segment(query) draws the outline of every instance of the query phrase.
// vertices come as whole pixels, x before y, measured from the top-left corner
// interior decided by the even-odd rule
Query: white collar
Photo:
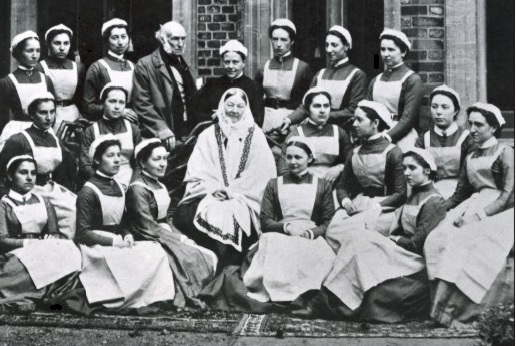
[[[307,119],[309,123],[317,127],[317,128],[321,128],[326,124],[320,125],[316,123],[310,118]]]
[[[335,64],[332,66],[335,68],[349,61],[349,58],[347,57],[339,61]]]
[[[33,71],[34,69],[34,67],[32,67],[30,68],[22,65],[18,65],[18,67],[20,70],[29,71]]]
[[[455,133],[458,129],[458,125],[454,122],[447,128],[449,129],[443,130],[439,128],[439,127],[435,125],[434,128],[434,132],[440,136],[442,137],[443,135],[443,131],[446,131],[446,135],[449,136]]]
[[[98,170],[97,169],[95,173],[100,176],[106,178],[110,179],[114,179],[114,176],[109,176]]]
[[[30,190],[27,194],[23,195],[22,195],[11,189],[10,188],[8,195],[11,198],[19,202],[24,202],[28,201],[32,195],[32,193]],[[25,201],[24,200],[25,198]]]
[[[299,178],[303,178],[308,172],[308,168],[306,169],[302,172],[299,174],[297,174],[291,173],[295,176]]]
[[[402,62],[394,66],[389,68],[388,66],[387,69],[388,70],[392,70],[398,67],[399,67],[404,64],[403,60]]]
[[[288,52],[281,56],[276,56],[277,59],[281,61],[285,58],[291,55],[291,51],[288,51]]]
[[[384,133],[380,132],[376,134],[367,139],[367,141],[370,141],[375,140],[381,137],[383,134]]]
[[[498,142],[498,140],[494,136],[492,137],[480,145],[479,148],[482,149],[488,148],[493,146],[497,144]]]
[[[147,172],[143,170],[142,169],[142,173],[154,181],[158,181],[158,179]]]
[[[121,60],[124,60],[124,54],[120,55],[116,54],[111,51],[108,51],[108,55],[110,55]]]

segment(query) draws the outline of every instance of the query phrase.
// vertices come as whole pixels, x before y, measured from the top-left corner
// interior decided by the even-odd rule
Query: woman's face
[[[34,125],[43,130],[48,130],[54,125],[56,114],[54,101],[49,100],[47,101],[40,102],[32,118]]]
[[[105,175],[112,176],[116,175],[119,171],[120,167],[120,160],[121,156],[120,151],[120,147],[117,145],[113,145],[108,147],[105,151],[101,157],[101,162],[96,162],[98,166],[97,170],[105,174]]]
[[[310,119],[316,124],[320,126],[326,124],[329,118],[331,107],[330,100],[326,96],[321,94],[314,97],[310,105],[309,109],[310,115]]]
[[[450,98],[444,95],[440,94],[436,94],[431,101],[431,114],[435,125],[441,129],[444,130],[448,129],[452,124],[454,120],[455,115],[458,113],[455,109],[453,102]]]
[[[334,35],[326,35],[326,39],[325,46],[326,52],[331,62],[331,63],[335,63],[347,57],[348,46],[344,45],[340,38]]]
[[[65,33],[62,33],[55,36],[50,43],[49,47],[49,54],[54,57],[58,59],[65,59],[69,53],[70,47],[70,39],[69,35]]]
[[[19,63],[24,66],[29,67],[35,67],[39,61],[40,55],[40,42],[34,38],[30,38],[25,41],[24,46],[20,53],[19,59]]]
[[[236,52],[226,52],[223,56],[223,67],[225,71],[227,76],[231,79],[237,78],[242,72],[245,66],[245,63],[240,54]]]
[[[469,120],[470,130],[471,136],[474,142],[478,145],[482,144],[493,136],[497,129],[492,127],[488,124],[486,119],[481,113],[473,111],[469,115]]]
[[[403,58],[404,58],[406,53],[401,51],[401,49],[397,46],[393,40],[389,39],[381,39],[381,56],[384,64],[389,68],[391,68],[403,62]]]
[[[168,153],[164,147],[158,147],[153,149],[152,153],[148,160],[143,164],[143,168],[145,172],[146,172],[157,179],[164,177],[167,166]]]
[[[404,174],[407,179],[408,184],[411,186],[419,186],[424,184],[430,181],[429,176],[431,170],[422,166],[411,156],[406,156],[403,160]]]
[[[245,101],[238,95],[233,95],[227,99],[224,103],[225,112],[226,116],[230,119],[232,123],[236,123],[242,119],[246,106]]]
[[[275,56],[281,57],[290,52],[292,44],[295,42],[290,39],[289,33],[285,30],[281,28],[276,28],[278,29],[274,29],[271,35],[271,41],[272,47],[274,51]]]
[[[114,27],[116,28],[111,29],[111,33],[108,40],[109,43],[108,48],[110,51],[118,55],[124,54],[128,48],[129,42],[129,37],[126,28],[118,28]]]
[[[104,116],[109,119],[115,119],[119,118],[123,115],[125,108],[126,101],[126,97],[125,93],[121,90],[114,89],[108,92],[107,98],[104,103]]]
[[[355,113],[355,119],[353,123],[353,128],[356,135],[360,138],[366,139],[374,135],[378,132],[377,127],[374,122],[370,120],[366,113],[360,108],[356,108]]]
[[[285,158],[290,172],[296,175],[303,173],[307,168],[309,164],[312,161],[311,156],[308,155],[306,151],[296,146],[292,145],[287,147],[286,154]]]
[[[15,191],[23,195],[29,192],[33,189],[35,181],[36,175],[36,168],[34,163],[29,161],[23,161],[15,171],[13,176],[9,178],[11,184],[11,188]]]

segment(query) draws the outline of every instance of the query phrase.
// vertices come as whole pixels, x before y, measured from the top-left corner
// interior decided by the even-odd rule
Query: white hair
[[[185,28],[179,23],[175,21],[170,21],[166,23],[161,25],[160,24],[160,28],[157,32],[156,30],[155,36],[161,43],[163,39],[164,39],[169,35],[174,33],[178,31],[181,31],[185,32]]]

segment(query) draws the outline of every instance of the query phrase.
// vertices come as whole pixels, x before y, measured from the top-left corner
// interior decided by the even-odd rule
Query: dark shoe
[[[316,314],[314,310],[309,306],[305,307],[307,308],[302,309],[294,310],[290,312],[292,316],[299,318],[307,319],[316,317]]]

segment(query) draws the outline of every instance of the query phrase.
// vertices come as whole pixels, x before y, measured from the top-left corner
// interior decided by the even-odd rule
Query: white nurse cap
[[[102,135],[97,138],[91,143],[88,154],[91,160],[93,161],[94,156],[97,149],[100,144],[106,141],[111,140],[119,140],[116,136],[110,133],[108,134]]]
[[[13,37],[10,48],[11,54],[13,51],[19,43],[26,39],[31,38],[33,38],[39,41],[39,37],[38,36],[34,31],[29,30],[24,32],[23,32]]]
[[[461,103],[460,102],[460,97],[458,93],[455,90],[444,84],[439,86],[438,86],[431,92],[430,99],[432,99],[434,95],[434,94],[438,94],[439,92],[443,92],[449,94],[456,99],[457,104],[460,108]]]
[[[101,34],[103,35],[105,31],[109,28],[113,26],[128,26],[127,22],[124,20],[118,18],[114,18],[106,22],[102,25]]]
[[[30,95],[28,105],[30,106],[34,101],[39,100],[55,100],[55,98],[53,94],[47,91],[43,92],[37,92]]]
[[[474,108],[481,109],[488,112],[492,113],[496,118],[500,126],[503,126],[506,122],[501,113],[500,109],[492,104],[479,102],[477,102],[470,106],[472,107],[469,108]]]
[[[386,123],[389,128],[392,128],[393,125],[391,113],[389,111],[386,106],[381,103],[373,101],[365,100],[363,100],[358,103],[357,107],[364,107],[368,108],[373,109],[382,120]]]
[[[329,30],[329,34],[332,34],[332,32],[335,32],[341,35],[349,45],[350,50],[352,47],[352,39],[351,35],[349,31],[343,27],[338,25],[333,25]]]
[[[63,24],[59,24],[57,25],[52,27],[46,31],[45,36],[45,42],[47,39],[49,34],[53,31],[65,31],[69,33],[70,37],[74,36],[73,35],[73,31],[68,27]]]
[[[231,51],[243,53],[242,54],[246,57],[248,56],[248,50],[242,43],[237,40],[230,40],[218,50],[221,57],[227,52]]]
[[[102,99],[103,96],[106,91],[113,89],[118,89],[123,90],[128,96],[128,92],[127,90],[124,86],[117,84],[113,82],[108,82],[101,90],[99,98]]]
[[[293,30],[295,34],[297,32],[296,28],[293,22],[288,19],[284,18],[274,20],[271,24],[271,27],[277,26],[278,27],[287,27]]]
[[[161,143],[161,140],[157,138],[151,138],[143,140],[135,146],[134,152],[134,156],[137,157],[140,151],[149,145],[153,143]]]
[[[12,157],[8,162],[6,166],[5,171],[8,171],[10,167],[15,161],[20,160],[34,160],[33,156],[26,154],[22,155],[20,155]]]
[[[431,171],[436,171],[437,169],[436,163],[434,158],[430,152],[424,149],[420,148],[413,147],[409,149],[408,150],[405,154],[406,155],[409,153],[414,153],[421,157],[430,167]]]
[[[385,36],[392,36],[397,38],[403,42],[407,47],[410,51],[411,48],[411,44],[405,33],[404,33],[400,31],[388,28],[385,28],[383,32],[380,35],[380,40]]]

